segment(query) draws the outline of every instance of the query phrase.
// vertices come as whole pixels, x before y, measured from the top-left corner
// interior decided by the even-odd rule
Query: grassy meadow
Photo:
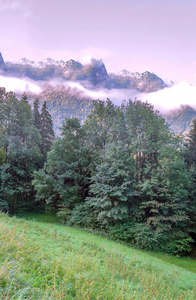
[[[31,215],[25,218],[10,217],[1,213],[0,218],[0,299],[69,299],[101,299],[105,300],[142,299],[185,299],[189,300],[196,299],[196,261],[188,258],[179,258],[161,254],[150,253],[138,250],[77,228],[71,228],[58,224],[58,219],[53,216]]]

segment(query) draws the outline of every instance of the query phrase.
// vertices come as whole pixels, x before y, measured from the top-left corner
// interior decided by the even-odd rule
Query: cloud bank
[[[150,103],[154,105],[155,107],[161,111],[164,110],[168,110],[175,109],[181,106],[182,105],[189,105],[193,107],[194,108],[196,108],[196,86],[193,86],[186,82],[182,82],[180,83],[175,85],[171,87],[163,89],[153,93],[147,94],[142,94],[138,95],[142,101],[146,100]]]
[[[60,85],[73,89],[77,89],[83,97],[86,96],[90,97],[93,99],[99,99],[105,101],[108,97],[115,105],[121,105],[123,100],[133,100],[137,99],[142,101],[151,103],[155,108],[162,112],[178,108],[182,105],[189,105],[196,109],[196,86],[191,85],[186,82],[182,82],[180,83],[156,92],[150,93],[139,93],[138,91],[131,89],[114,89],[110,90],[104,89],[88,89],[82,86],[80,82],[72,81],[61,80],[52,80],[48,82],[54,88]],[[44,88],[44,82],[39,82],[24,78],[17,78],[0,76],[0,86],[5,87],[7,91],[13,91],[16,93],[22,93],[26,92],[28,95],[28,92],[38,95]]]
[[[123,100],[135,100],[135,98],[144,102],[148,102],[154,105],[155,109],[162,111],[166,111],[178,108],[182,105],[189,105],[196,109],[196,86],[193,86],[186,82],[182,82],[180,83],[156,92],[150,93],[141,93],[135,90],[131,89],[115,89],[109,90],[105,89],[91,90],[85,89],[80,83],[74,82],[67,82],[66,85],[79,90],[83,93],[95,99],[106,100],[108,97],[114,104],[119,105],[121,104]]]
[[[41,92],[41,88],[40,87],[37,83],[32,80],[26,79],[21,79],[17,78],[0,76],[0,87],[5,87],[6,91],[12,91],[16,93],[30,92],[34,94],[38,94]]]

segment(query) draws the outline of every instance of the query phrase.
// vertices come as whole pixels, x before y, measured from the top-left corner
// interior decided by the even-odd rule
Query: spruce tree
[[[45,100],[41,110],[41,129],[42,147],[42,153],[45,159],[48,151],[50,151],[52,144],[55,138],[55,134],[53,128],[53,123],[52,118],[48,110],[47,104]]]
[[[129,221],[130,213],[131,215],[130,206],[134,204],[134,199],[137,194],[135,190],[134,171],[134,160],[131,156],[127,148],[123,146],[120,140],[116,143],[111,143],[108,145],[106,147],[103,154],[103,159],[101,164],[97,165],[94,173],[91,178],[90,193],[90,197],[87,198],[87,203],[93,208],[96,213],[98,221],[108,226],[114,226],[120,223]]]
[[[41,116],[39,110],[40,105],[39,100],[40,99],[36,98],[33,105],[33,110],[34,124],[36,127],[40,132],[41,135]]]
[[[193,120],[192,128],[188,136],[188,142],[186,146],[185,158],[187,165],[188,163],[190,173],[192,177],[192,184],[190,192],[189,203],[189,208],[190,228],[190,233],[194,240],[196,241],[196,119]]]
[[[192,167],[196,168],[196,119],[194,119],[192,124],[192,128],[188,136],[187,145],[187,150],[185,154],[185,157],[186,161],[190,167]]]

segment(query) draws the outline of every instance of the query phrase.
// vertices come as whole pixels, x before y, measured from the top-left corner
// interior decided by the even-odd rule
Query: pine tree
[[[185,157],[186,163],[188,164],[190,173],[191,173],[192,179],[192,184],[190,192],[189,203],[189,208],[190,228],[190,233],[194,240],[196,241],[196,119],[193,120],[192,128],[189,134],[188,139],[188,143],[186,148]]]
[[[42,153],[45,159],[48,151],[50,151],[52,144],[55,138],[55,134],[53,129],[53,125],[52,118],[48,110],[46,101],[45,100],[41,110],[41,129],[42,147]]]
[[[194,119],[192,124],[192,128],[188,136],[188,141],[187,150],[185,154],[185,157],[186,161],[190,167],[192,167],[196,168],[196,119]]]
[[[36,98],[33,105],[33,110],[34,124],[36,127],[40,132],[41,135],[41,116],[39,110],[40,102],[39,104],[39,100],[40,99]]]

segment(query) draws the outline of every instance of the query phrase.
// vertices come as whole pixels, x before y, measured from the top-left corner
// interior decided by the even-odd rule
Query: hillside
[[[170,126],[172,130],[176,133],[183,133],[183,135],[187,135],[191,128],[192,121],[196,118],[196,110],[193,108],[187,105],[183,105],[185,106],[181,106],[181,108],[174,110],[171,111],[164,115],[163,116]]]
[[[60,84],[56,86],[53,86],[47,83],[45,83],[42,88],[42,92],[37,96],[42,103],[45,99],[46,100],[50,112],[53,119],[54,129],[57,134],[61,133],[59,129],[62,125],[62,124],[66,117],[70,118],[75,117],[81,120],[82,124],[86,120],[88,116],[91,112],[93,98],[87,95],[76,88],[66,87],[64,85]],[[161,114],[169,125],[171,129],[176,133],[181,133],[186,136],[190,130],[193,119],[196,118],[196,110],[188,105],[184,105],[178,109],[170,111],[164,114]],[[30,94],[29,94],[29,99],[32,106],[35,96]],[[19,98],[22,96],[18,94]]]
[[[90,113],[92,108],[92,99],[84,95],[76,89],[67,88],[62,85],[60,85],[54,88],[50,85],[46,84],[42,92],[39,96],[40,100],[42,101],[46,100],[48,108],[53,119],[54,129],[57,134],[61,133],[59,129],[62,125],[62,124],[66,117],[68,118],[72,118],[74,117],[80,119],[82,123],[84,122],[87,117]]]
[[[196,293],[195,284],[196,274],[148,255],[144,252],[125,246],[102,237],[91,234],[81,230],[68,227],[62,225],[23,219],[11,218],[1,213],[0,216],[0,237],[1,241],[0,246],[1,251],[0,262],[0,299],[109,299],[176,299],[191,300],[195,299]],[[192,261],[193,267],[196,262]]]

